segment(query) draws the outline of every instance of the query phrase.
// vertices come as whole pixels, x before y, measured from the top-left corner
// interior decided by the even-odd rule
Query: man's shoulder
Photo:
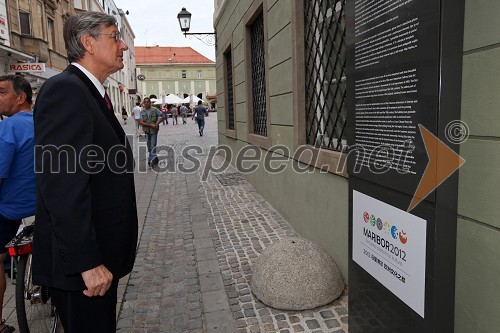
[[[25,135],[33,135],[34,130],[33,125],[33,112],[20,112],[8,118],[7,118],[0,122],[0,137],[5,143],[15,144],[17,140],[16,137],[21,137]]]
[[[79,79],[77,75],[66,70],[48,79],[43,85],[40,91],[39,96],[45,91],[48,90],[59,92],[68,90],[73,89],[80,89],[86,86],[85,85],[82,80]]]
[[[32,123],[33,119],[33,112],[31,111],[29,112],[19,112],[15,114],[10,117],[4,118],[5,119],[0,122],[0,128],[6,128],[15,127],[17,123],[22,122],[31,121]]]

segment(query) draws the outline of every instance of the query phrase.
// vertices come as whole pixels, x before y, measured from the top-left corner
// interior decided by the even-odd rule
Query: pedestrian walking
[[[126,125],[127,124],[128,114],[124,106],[122,108],[122,117],[124,125]]]
[[[107,333],[116,332],[116,314],[117,290],[119,279],[131,271],[135,260],[138,226],[135,192],[133,155],[125,133],[114,113],[112,104],[102,84],[109,75],[123,68],[124,53],[128,48],[122,39],[115,17],[104,13],[88,11],[69,17],[64,24],[64,40],[70,65],[61,73],[47,80],[40,90],[35,109],[35,158],[37,169],[37,192],[36,227],[34,232],[33,247],[32,279],[34,284],[48,286],[51,298],[56,307],[65,333]],[[58,154],[61,150],[69,154]]]
[[[14,328],[6,324],[2,314],[3,301],[6,288],[6,276],[3,263],[6,257],[6,250],[5,246],[16,234],[22,219],[35,214],[36,192],[34,166],[34,137],[33,114],[31,110],[32,98],[32,89],[28,81],[19,75],[5,75],[0,77],[0,115],[9,117],[0,122],[0,306],[0,333],[7,333],[13,332]]]
[[[204,129],[205,123],[206,107],[202,105],[202,101],[200,99],[197,106],[194,109],[193,118],[196,118],[199,130],[199,136],[203,136]]]
[[[178,125],[178,110],[176,106],[174,104],[171,109],[172,119],[172,124],[174,125]]]
[[[148,161],[148,165],[153,166],[158,164],[158,158],[156,152],[157,141],[157,137],[159,130],[159,125],[163,120],[163,116],[161,112],[156,108],[151,106],[151,102],[150,98],[145,97],[143,101],[144,105],[144,108],[141,112],[141,118],[140,123],[143,127],[143,130],[147,137]]]
[[[164,119],[163,120],[163,124],[164,126],[168,125],[168,109],[164,107],[161,111],[163,115]]]
[[[141,136],[141,132],[140,134],[141,128],[140,124],[141,110],[140,103],[138,102],[136,102],[136,106],[132,109],[132,113],[136,124],[136,135],[137,137]]]
[[[182,118],[183,124],[186,124],[187,122],[186,120],[188,108],[185,105],[181,105],[180,109],[180,113]]]

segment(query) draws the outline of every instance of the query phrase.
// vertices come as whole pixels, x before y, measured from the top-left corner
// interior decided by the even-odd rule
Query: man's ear
[[[27,96],[25,92],[20,92],[22,93],[17,96],[18,101],[18,105],[21,105],[25,103],[27,98]]]
[[[94,55],[94,45],[95,39],[91,36],[87,34],[80,36],[80,40],[83,46],[88,53],[92,55],[93,53]]]

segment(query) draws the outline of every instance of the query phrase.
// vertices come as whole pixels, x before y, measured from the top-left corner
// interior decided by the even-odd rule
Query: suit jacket
[[[35,167],[37,174],[37,203],[33,250],[33,283],[66,290],[84,290],[85,286],[81,276],[82,272],[103,264],[112,272],[115,280],[131,272],[135,258],[138,226],[133,172],[134,168],[133,156],[124,132],[113,112],[108,109],[103,98],[88,77],[75,66],[69,65],[65,71],[49,79],[42,87],[36,101],[35,114]]]

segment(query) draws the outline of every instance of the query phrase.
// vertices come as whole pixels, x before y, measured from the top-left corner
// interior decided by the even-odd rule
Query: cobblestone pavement
[[[145,143],[144,138],[134,138],[134,150],[139,164],[136,179],[140,226],[137,258],[133,270],[129,276],[120,281],[117,332],[145,333],[162,332],[168,333],[185,332],[197,333],[290,332],[347,332],[347,295],[329,305],[306,311],[282,311],[269,308],[257,300],[250,291],[249,282],[253,262],[270,243],[297,234],[279,213],[232,167],[222,172],[210,175],[206,181],[201,181],[204,165],[209,157],[209,148],[217,144],[217,120],[214,112],[206,120],[205,136],[200,137],[195,123],[190,120],[186,124],[162,126],[158,139],[158,146],[162,148],[160,165],[152,170],[147,167],[144,153]],[[203,163],[195,172],[179,172],[182,166],[190,168],[188,157],[180,151],[189,145],[201,146],[201,151],[190,151]],[[128,133],[134,133],[133,122],[124,127]],[[12,291],[10,286],[9,309],[13,309]],[[221,165],[223,161],[217,156],[213,159]]]
[[[195,124],[190,121],[185,125],[168,126],[160,131],[158,145],[173,148],[174,156],[161,156],[159,170],[170,169],[164,163],[174,163],[176,172],[159,172],[139,244],[138,256],[125,293],[118,321],[118,332],[235,332],[347,332],[347,295],[327,306],[307,311],[282,311],[269,308],[257,300],[252,294],[249,287],[252,263],[269,243],[297,234],[277,211],[232,167],[220,173],[210,175],[206,181],[201,181],[203,169],[190,173],[178,172],[181,163],[187,161],[180,150],[189,145],[198,145],[203,149],[197,154],[203,168],[208,158],[210,146],[217,145],[216,116],[212,114],[206,120],[206,128],[204,137],[199,137]],[[216,156],[213,164],[221,165],[222,161]]]

